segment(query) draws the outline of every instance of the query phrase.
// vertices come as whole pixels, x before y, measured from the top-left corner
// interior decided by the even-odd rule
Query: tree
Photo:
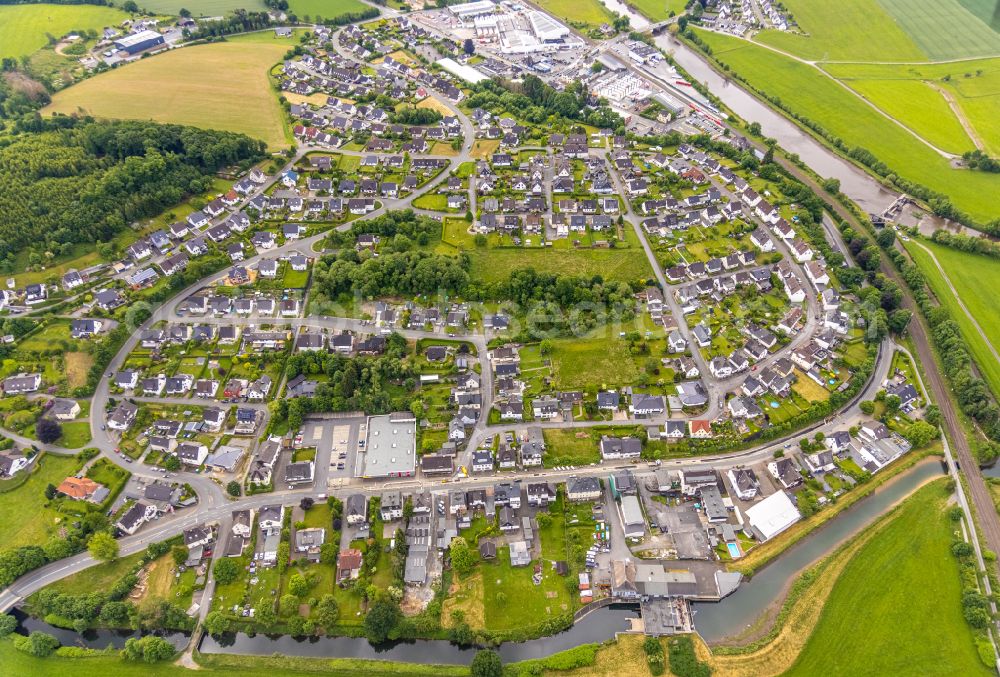
[[[44,491],[44,495],[47,500],[52,500],[57,495],[58,491],[56,486],[50,483],[46,487]]]
[[[216,561],[213,567],[214,578],[217,584],[226,585],[236,580],[240,572],[240,566],[235,558],[224,557]]]
[[[372,606],[365,617],[364,625],[367,637],[372,644],[379,644],[386,641],[395,629],[401,617],[401,612],[397,603],[386,597],[379,597]]]
[[[465,54],[470,56],[475,53],[475,46],[472,39],[466,38],[463,44],[463,50]]]
[[[919,448],[925,446],[938,437],[938,428],[924,421],[917,420],[910,425],[903,431],[903,435],[914,448]]]
[[[230,496],[237,497],[241,495],[242,491],[240,483],[234,480],[228,483],[226,488],[227,492]]]
[[[7,636],[14,632],[17,627],[18,623],[17,619],[13,616],[8,614],[0,614],[0,639]]]
[[[332,566],[336,565],[337,558],[339,553],[339,548],[337,543],[331,542],[326,542],[320,546],[320,563]]]
[[[874,402],[869,400],[865,400],[859,403],[860,410],[867,415],[871,415],[874,411],[875,407]]]
[[[191,17],[191,13],[188,9],[184,8],[181,8],[178,13],[180,17],[185,18],[189,18]]]
[[[310,497],[303,497],[300,502],[300,507],[303,511],[307,511],[313,507],[314,503],[314,499]]]
[[[142,661],[146,663],[154,663],[168,660],[173,657],[176,652],[173,646],[163,638],[155,635],[147,635],[140,638],[129,638],[120,654],[123,659],[131,661]]]
[[[173,472],[180,470],[181,466],[181,462],[177,457],[173,455],[169,455],[164,458],[162,462],[164,469]]]
[[[503,673],[503,666],[499,655],[493,649],[485,649],[477,652],[470,666],[470,673],[472,677],[502,677]]]
[[[288,587],[290,593],[300,598],[304,597],[310,590],[311,586],[308,580],[301,573],[295,573],[290,577]]]
[[[46,657],[52,654],[60,645],[59,640],[50,634],[38,631],[32,631],[28,637],[19,637],[15,642],[15,647],[24,652],[36,657]]]
[[[213,611],[206,616],[204,623],[204,628],[209,634],[216,635],[220,635],[228,632],[230,625],[229,621],[221,612]]]
[[[326,594],[318,602],[315,609],[319,624],[328,632],[336,623],[339,617],[339,606],[335,598],[332,594]]]
[[[126,0],[122,5],[122,10],[129,13],[138,13],[139,9],[137,3],[133,0]]]
[[[182,566],[186,562],[189,555],[189,551],[188,548],[182,545],[176,545],[171,548],[171,556],[177,566]]]
[[[88,550],[92,556],[96,559],[104,561],[113,561],[118,557],[119,551],[119,544],[106,530],[93,534],[88,543]]]
[[[285,594],[280,597],[279,602],[279,609],[281,614],[286,615],[290,615],[296,611],[299,605],[299,598],[292,594]]]
[[[62,427],[57,421],[43,417],[36,422],[35,432],[39,441],[45,444],[52,444],[62,436]]]
[[[464,537],[459,537],[452,539],[450,546],[450,554],[452,567],[455,572],[462,575],[468,574],[472,570],[476,563],[476,555]]]

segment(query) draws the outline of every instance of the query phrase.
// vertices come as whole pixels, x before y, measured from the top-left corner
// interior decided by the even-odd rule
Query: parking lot
[[[365,439],[365,418],[361,417],[340,419],[316,419],[307,421],[304,425],[301,447],[316,447],[315,487],[319,490],[338,488],[346,484],[349,479],[353,477],[359,443]]]

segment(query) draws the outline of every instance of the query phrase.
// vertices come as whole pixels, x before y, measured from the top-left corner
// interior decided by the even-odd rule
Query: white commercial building
[[[454,16],[464,22],[468,21],[482,15],[493,13],[496,9],[496,5],[490,0],[477,0],[477,1],[461,4],[451,5],[447,8]]]
[[[359,452],[356,467],[356,476],[364,478],[382,478],[411,477],[415,474],[416,452],[416,421],[414,415],[408,412],[398,412],[385,415],[368,417],[367,438],[364,452]]]
[[[764,542],[779,534],[801,519],[800,513],[788,495],[783,491],[779,491],[746,510],[747,521],[757,537]]]
[[[471,66],[461,64],[448,57],[437,60],[437,63],[446,71],[456,76],[469,83],[474,84],[489,79],[485,74]]]

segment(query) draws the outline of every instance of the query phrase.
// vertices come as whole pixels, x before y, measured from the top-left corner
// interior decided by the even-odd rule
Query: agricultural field
[[[272,148],[286,145],[284,117],[268,79],[268,71],[283,55],[289,42],[246,40],[199,46],[176,50],[139,61],[92,78],[57,93],[44,113],[85,113],[105,118],[151,119],[158,122],[183,124],[239,132],[265,141]],[[200,74],[197,78],[190,77],[193,72]]]
[[[116,9],[92,5],[71,5],[26,4],[0,6],[0,57],[19,57],[32,54],[49,43],[48,36],[58,39],[72,31],[93,30],[100,32],[102,28],[119,23],[129,15]]]
[[[843,85],[817,71],[814,66],[794,60],[743,40],[701,31],[699,35],[712,49],[715,58],[768,94],[778,97],[800,115],[816,122],[850,146],[866,148],[901,176],[949,195],[955,206],[980,221],[988,221],[996,217],[1000,210],[994,202],[985,197],[1000,192],[1000,175],[953,169],[948,159],[868,105]]]
[[[357,0],[290,0],[289,9],[300,17],[309,16],[314,22],[321,18],[333,18],[348,13],[360,12],[366,10],[369,6]]]
[[[994,392],[1000,392],[1000,366],[989,346],[1000,346],[1000,309],[993,301],[995,290],[1000,282],[1000,261],[976,254],[963,252],[939,245],[929,240],[921,239],[905,243],[906,250],[920,269],[935,295],[958,325],[980,371]],[[983,338],[958,301],[951,287],[958,292],[965,307],[985,334],[989,342]],[[947,281],[935,263],[935,258],[947,276]]]
[[[893,61],[923,61],[927,58],[905,31],[897,23],[878,0],[846,0],[836,3],[817,2],[813,0],[784,0],[783,4],[790,12],[801,29],[801,33],[773,30],[761,32],[755,40],[809,60]],[[909,4],[917,4],[909,0]]]
[[[932,61],[994,55],[1000,52],[1000,34],[967,8],[971,4],[978,5],[981,12],[988,9],[985,0],[878,0],[880,4],[927,55]],[[884,61],[886,58],[874,58],[873,61]]]
[[[597,0],[538,0],[538,5],[555,16],[575,25],[583,24],[595,28],[604,23],[610,23],[614,16]]]
[[[956,526],[946,516],[947,497],[941,480],[924,487],[903,504],[893,519],[852,557],[837,580],[821,614],[820,619],[791,670],[784,674],[793,677],[801,675],[921,674],[926,675],[984,675],[992,673],[980,661],[972,633],[962,615],[960,574],[950,550]],[[859,627],[867,628],[864,634],[857,633]]]
[[[824,70],[856,90],[872,81],[886,84],[890,89],[904,81],[910,84],[904,102],[921,102],[920,106],[896,105],[894,110],[889,108],[894,104],[876,91],[861,92],[874,103],[928,140],[935,144],[935,122],[948,129],[954,129],[957,122],[961,127],[960,116],[971,129],[974,136],[992,156],[1000,153],[1000,119],[995,113],[1000,104],[1000,59],[990,58],[952,63],[924,64],[821,64]],[[929,105],[938,111],[938,116],[928,121],[925,108]],[[958,110],[943,108],[936,98],[943,100],[946,107],[951,101]],[[962,152],[973,148],[971,140],[962,148]],[[914,87],[919,84],[925,92],[920,92]]]
[[[929,142],[942,150],[959,155],[976,147],[940,92],[930,84],[914,80],[852,80],[845,83],[852,89]]]
[[[823,3],[810,0],[786,0],[783,4],[790,12],[801,31],[764,31],[754,38],[759,42],[812,61],[907,62],[934,61],[992,55],[1000,51],[1000,35],[983,20],[990,10],[987,0],[848,0],[838,3]],[[965,4],[981,5],[974,13]]]

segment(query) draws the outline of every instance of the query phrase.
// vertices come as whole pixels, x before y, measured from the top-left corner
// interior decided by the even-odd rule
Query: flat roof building
[[[363,478],[378,478],[411,477],[415,472],[415,460],[416,420],[411,412],[396,412],[387,415],[369,416],[367,424],[367,438],[365,452],[359,454],[356,476]]]
[[[787,494],[783,491],[779,491],[744,511],[748,522],[755,534],[760,540],[765,541],[779,534],[801,519],[800,513]]]
[[[156,46],[164,44],[164,38],[161,34],[151,30],[144,30],[139,32],[127,35],[114,41],[114,45],[120,50],[125,51],[131,55]]]

